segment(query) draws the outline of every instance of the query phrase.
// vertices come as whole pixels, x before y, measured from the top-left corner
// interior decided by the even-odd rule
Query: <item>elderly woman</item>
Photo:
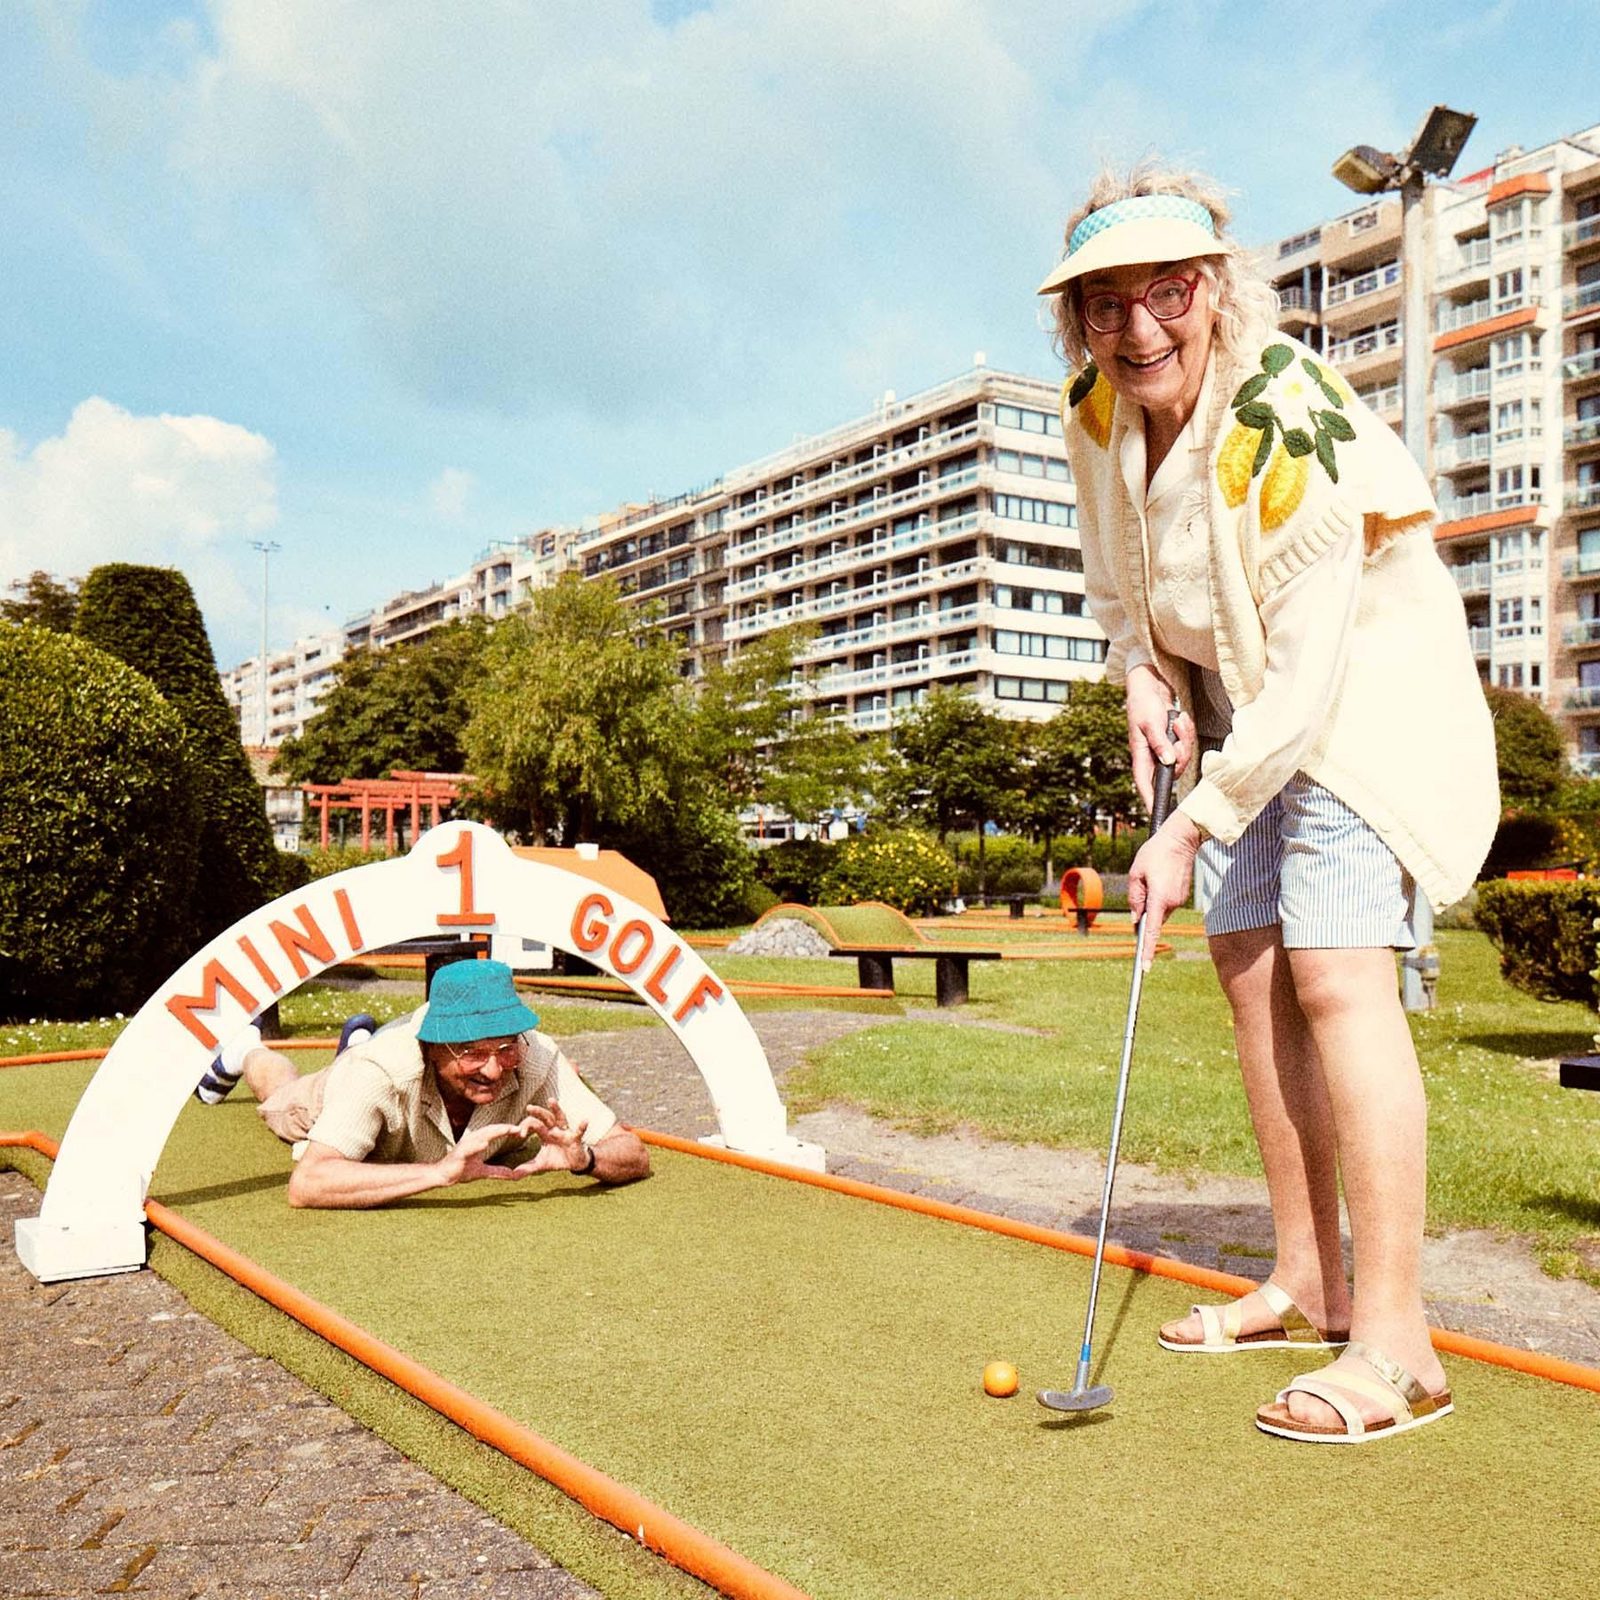
[[[1218,977],[1231,1007],[1244,1085],[1271,1197],[1277,1260],[1260,1290],[1161,1328],[1169,1351],[1218,1353],[1299,1346],[1342,1352],[1256,1413],[1263,1431],[1310,1442],[1367,1442],[1446,1416],[1452,1399],[1425,1322],[1419,1275],[1425,1199],[1425,1100],[1410,1031],[1398,997],[1393,950],[1406,947],[1412,894],[1444,906],[1466,892],[1488,848],[1498,811],[1493,740],[1455,585],[1433,550],[1434,503],[1424,478],[1397,438],[1321,357],[1275,330],[1273,297],[1226,235],[1227,211],[1209,184],[1145,167],[1124,182],[1106,174],[1067,226],[1067,254],[1038,292],[1052,297],[1061,351],[1076,371],[1063,392],[1063,421],[1076,483],[1088,599],[1110,642],[1107,676],[1124,683],[1135,780],[1148,799],[1155,761],[1185,772],[1198,748],[1200,777],[1133,862],[1128,899],[1154,931],[1195,885]],[[1353,1298],[1341,1250],[1338,1186],[1342,1177],[1354,1249]]]

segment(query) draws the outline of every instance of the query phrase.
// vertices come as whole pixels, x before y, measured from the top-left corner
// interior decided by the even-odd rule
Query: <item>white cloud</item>
[[[274,446],[259,434],[210,416],[136,415],[96,395],[77,405],[64,431],[29,448],[13,433],[0,429],[0,573],[7,581],[41,568],[66,581],[110,561],[176,567],[185,572],[207,617],[238,618],[252,602],[238,574],[248,571],[246,539],[264,534],[277,520]]]
[[[463,469],[447,467],[435,478],[428,488],[428,505],[439,520],[452,525],[459,525],[465,521],[467,504],[476,483],[475,475]]]
[[[881,309],[916,306],[925,323],[960,322],[1013,293],[1024,317],[1058,209],[1058,129],[1042,90],[1070,79],[1093,31],[1130,8],[1107,3],[1085,23],[1040,0],[912,0],[864,6],[857,0],[722,0],[662,27],[647,0],[595,0],[585,8],[469,0],[445,10],[420,2],[354,10],[295,0],[214,0],[212,46],[176,97],[175,162],[202,195],[289,195],[309,218],[331,281],[358,307],[374,353],[401,388],[435,403],[644,416],[663,404],[736,407],[790,383],[796,361],[839,371],[856,346],[878,342]]]

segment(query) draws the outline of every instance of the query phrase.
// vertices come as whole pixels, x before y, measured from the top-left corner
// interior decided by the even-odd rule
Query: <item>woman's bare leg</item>
[[[1317,1328],[1341,1330],[1349,1325],[1350,1304],[1341,1244],[1334,1124],[1313,1038],[1296,997],[1289,957],[1282,948],[1280,928],[1275,926],[1211,938],[1212,959],[1233,1013],[1236,1045],[1249,1109],[1265,1172],[1273,1217],[1277,1258],[1271,1276]],[[1278,1318],[1256,1294],[1243,1301],[1242,1333],[1276,1327]],[[1162,1329],[1170,1337],[1189,1342],[1201,1338],[1199,1319],[1193,1316]]]
[[[1421,1257],[1426,1195],[1426,1102],[1410,1029],[1399,1000],[1392,952],[1387,949],[1331,949],[1289,951],[1295,993],[1322,1064],[1351,1228],[1354,1256],[1353,1337],[1372,1345],[1411,1371],[1429,1392],[1441,1390],[1446,1380],[1428,1334],[1421,1291]],[[1339,1426],[1335,1412],[1316,1398],[1297,1393],[1289,1398],[1290,1411],[1301,1420]],[[1372,1405],[1371,1421],[1383,1414]]]

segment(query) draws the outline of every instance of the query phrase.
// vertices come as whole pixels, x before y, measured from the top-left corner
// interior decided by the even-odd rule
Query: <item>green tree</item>
[[[606,842],[599,829],[623,830],[645,824],[691,789],[687,775],[694,762],[675,649],[647,619],[623,603],[614,581],[568,574],[535,594],[529,607],[501,620],[490,633],[479,677],[468,693],[472,713],[462,741],[469,765],[479,782],[477,801],[495,824],[537,840]]]
[[[1024,788],[1017,727],[983,708],[966,693],[937,690],[894,727],[892,744],[898,764],[887,776],[894,802],[901,810],[933,825],[941,846],[952,829],[965,822],[978,831],[980,887],[986,888],[985,829],[988,822],[1001,820],[1016,803]]]
[[[13,580],[9,586],[11,598],[0,600],[0,618],[13,622],[28,622],[57,632],[68,633],[72,631],[78,603],[77,579],[69,579],[66,585],[59,583],[51,573],[36,569],[25,579]]]
[[[1559,726],[1536,699],[1508,689],[1486,686],[1484,691],[1493,721],[1502,804],[1535,811],[1553,807],[1569,775],[1564,742]]]
[[[134,1010],[189,954],[195,942],[194,908],[201,816],[184,723],[146,677],[84,641],[40,626],[0,623],[0,1016],[74,1018]]]
[[[1108,815],[1115,826],[1140,815],[1129,753],[1124,693],[1120,687],[1101,681],[1080,680],[1070,684],[1067,701],[1050,721],[1029,729],[1028,788],[1024,810],[1030,830],[1044,843],[1048,873],[1053,838],[1065,833],[1094,834],[1099,816]]]
[[[470,690],[479,673],[490,630],[485,619],[475,618],[440,627],[411,643],[383,650],[361,649],[350,652],[335,664],[333,682],[302,734],[284,741],[273,768],[296,783],[336,783],[346,778],[383,778],[395,770],[456,772],[464,769],[462,740],[470,715]]]
[[[179,715],[185,729],[201,818],[199,848],[203,868],[195,889],[195,932],[202,943],[277,895],[278,859],[265,812],[264,799],[241,745],[236,720],[224,697],[201,613],[186,578],[177,570],[112,563],[92,570],[82,584],[75,623],[76,633],[145,675]]]

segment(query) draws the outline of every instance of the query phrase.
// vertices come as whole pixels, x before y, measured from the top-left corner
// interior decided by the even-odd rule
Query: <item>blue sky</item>
[[[67,578],[109,559],[179,565],[195,585],[221,666],[253,655],[259,641],[261,560],[250,541],[274,540],[268,631],[273,646],[460,569],[493,540],[698,484],[743,461],[966,369],[978,349],[997,367],[1054,375],[1032,288],[1058,254],[1060,224],[1097,166],[1155,151],[1212,172],[1237,193],[1237,233],[1256,244],[1348,207],[1328,165],[1350,143],[1401,145],[1436,100],[1479,115],[1461,170],[1600,121],[1595,0],[1353,0],[1319,9],[1245,7],[1229,0],[596,0],[366,0],[0,0],[0,284],[0,585],[39,566]]]

